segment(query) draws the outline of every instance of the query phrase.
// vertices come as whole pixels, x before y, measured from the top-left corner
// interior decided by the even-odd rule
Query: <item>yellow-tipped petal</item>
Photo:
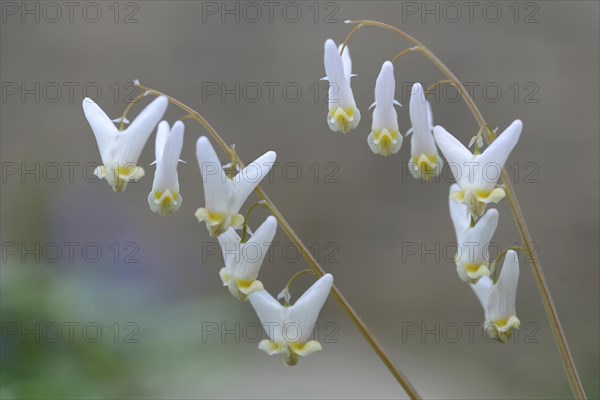
[[[240,291],[246,295],[248,295],[254,292],[264,290],[264,288],[262,282],[258,280],[250,281],[236,280],[236,284]]]
[[[128,183],[137,181],[145,175],[143,168],[134,164],[129,164],[126,166],[120,166],[116,165],[100,166],[94,170],[94,174],[101,179],[106,179],[108,183],[117,193],[125,190]]]
[[[464,267],[468,278],[471,283],[476,283],[481,277],[490,275],[490,271],[488,267],[487,263],[479,265],[475,264],[467,263]]]
[[[497,203],[506,196],[506,192],[503,188],[496,187],[492,191],[488,192],[478,192],[474,193],[477,200],[483,203]]]
[[[327,120],[330,128],[335,132],[339,132],[346,133],[357,126],[360,120],[360,111],[356,108],[349,108],[345,109],[338,107],[329,111]]]
[[[168,189],[163,192],[155,191],[151,192],[148,197],[148,202],[151,210],[156,213],[160,215],[165,216],[178,210],[182,203],[182,198],[178,192],[172,192]]]
[[[216,237],[224,233],[231,226],[238,229],[243,224],[244,218],[241,214],[237,214],[232,217],[223,213],[215,213],[211,212],[205,208],[199,208],[195,213],[195,215],[200,222],[205,222],[210,235],[211,237]],[[233,221],[236,225],[231,225]]]
[[[450,193],[449,198],[454,201],[458,203],[463,203],[465,199],[465,192],[461,190],[457,191],[455,191]]]
[[[283,350],[281,345],[275,343],[269,340],[265,339],[260,342],[258,346],[259,349],[265,352],[270,356],[275,354],[282,353]]]
[[[318,351],[323,350],[321,345],[318,341],[312,340],[303,344],[301,343],[294,343],[289,345],[291,351],[301,356],[306,356]]]
[[[442,163],[441,159],[438,160],[438,154],[431,154],[427,155],[422,153],[417,157],[413,157],[410,162],[410,169],[411,173],[414,177],[423,181],[428,181],[437,176],[441,173],[441,169]]]

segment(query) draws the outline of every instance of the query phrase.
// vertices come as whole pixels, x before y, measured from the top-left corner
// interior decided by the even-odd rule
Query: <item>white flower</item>
[[[207,138],[203,136],[198,139],[196,149],[198,162],[203,179],[205,202],[205,207],[197,210],[195,215],[201,223],[204,220],[211,236],[218,236],[225,232],[230,227],[237,229],[241,228],[244,221],[244,215],[238,214],[244,202],[263,178],[268,174],[276,159],[276,153],[271,150],[247,166],[231,178],[225,172],[212,146]]]
[[[85,98],[82,105],[86,117],[95,135],[100,152],[103,165],[96,168],[94,174],[101,179],[105,178],[115,191],[122,191],[126,189],[127,182],[140,180],[145,174],[143,168],[136,165],[145,144],[156,125],[160,121],[168,106],[168,99],[162,95],[148,105],[125,130],[119,131],[113,122],[95,102],[89,98]]]
[[[394,99],[395,89],[394,69],[393,65],[390,61],[386,61],[382,66],[380,73],[376,81],[375,90],[375,98],[373,115],[372,130],[367,139],[369,146],[374,153],[386,156],[397,153],[402,146],[403,138],[399,131],[397,115],[394,105],[396,103]]]
[[[458,276],[464,281],[476,282],[482,277],[490,275],[489,262],[489,244],[496,229],[499,217],[497,209],[489,209],[477,222],[474,226],[471,226],[471,218],[468,214],[466,205],[460,204],[450,200],[449,203],[450,212],[456,235],[457,243],[457,254],[455,258]],[[457,189],[456,185],[452,185],[451,192]]]
[[[252,293],[249,297],[250,302],[256,312],[268,335],[270,340],[262,340],[258,347],[269,355],[282,354],[284,361],[288,366],[298,364],[299,356],[305,356],[322,349],[321,343],[310,339],[313,333],[315,323],[322,307],[327,298],[333,283],[333,277],[329,274],[325,274],[316,282],[291,306],[286,307],[282,305],[267,292],[263,291]]]
[[[258,274],[276,232],[277,226],[277,221],[273,216],[269,216],[263,223],[254,233],[247,242],[241,244],[241,239],[234,229],[230,228],[224,233],[218,237],[225,263],[225,267],[220,270],[220,276],[223,282],[224,286],[228,286],[229,290],[234,297],[241,301],[245,301],[248,295],[257,291],[263,290],[263,284],[257,280]]]
[[[158,126],[156,137],[155,149],[156,159],[156,171],[154,177],[153,186],[148,198],[148,202],[152,211],[163,216],[178,210],[182,203],[182,198],[179,192],[179,185],[177,169],[183,145],[184,129],[184,124],[180,121],[175,122],[171,130],[167,121],[162,121]]]
[[[490,337],[498,340],[503,343],[507,341],[511,334],[511,330],[519,328],[520,322],[516,315],[516,297],[519,274],[519,264],[516,252],[510,249],[505,256],[504,263],[497,282],[494,285],[491,278],[485,277],[480,279],[478,283],[471,286],[478,298],[484,309],[485,315],[485,329]]]
[[[346,133],[350,130],[358,126],[360,119],[360,113],[356,105],[350,83],[352,75],[352,65],[348,47],[345,48],[342,56],[338,53],[341,48],[338,48],[333,40],[329,39],[325,41],[324,52],[324,63],[327,77],[322,79],[328,80],[330,85],[329,90],[329,112],[327,118],[328,125],[332,131]]]
[[[469,208],[469,212],[475,216],[479,216],[483,214],[486,204],[492,202],[497,203],[506,195],[504,189],[497,186],[497,182],[500,177],[502,169],[510,153],[518,141],[522,128],[521,120],[515,120],[497,139],[492,142],[482,154],[474,155],[453,136],[440,126],[434,127],[434,135],[438,146],[446,158],[460,189],[451,194],[451,198],[458,202],[465,203]]]
[[[440,174],[443,164],[442,160],[439,156],[433,135],[433,121],[430,103],[426,100],[424,91],[420,83],[415,83],[412,88],[409,109],[410,118],[412,126],[407,135],[412,134],[411,141],[411,158],[409,164],[410,171],[414,177],[426,181]]]

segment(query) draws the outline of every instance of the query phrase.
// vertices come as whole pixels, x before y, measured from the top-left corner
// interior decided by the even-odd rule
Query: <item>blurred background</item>
[[[353,91],[363,117],[359,127],[345,136],[328,130],[322,43],[329,37],[340,43],[350,30],[344,19],[375,19],[400,27],[427,45],[466,83],[489,124],[502,130],[517,117],[524,121],[524,132],[507,163],[588,396],[599,397],[599,182],[599,3],[587,1],[486,2],[394,2],[390,1],[262,2],[127,1],[121,2],[3,2],[0,29],[2,98],[0,115],[2,175],[1,196],[1,398],[17,398],[404,398],[404,393],[331,297],[324,306],[317,329],[324,350],[304,359],[292,368],[258,350],[258,319],[249,304],[235,301],[221,284],[217,271],[223,266],[216,243],[192,214],[205,203],[193,145],[204,131],[189,119],[179,172],[184,202],[179,212],[165,218],[152,213],[146,202],[154,171],[153,136],[139,159],[147,177],[118,194],[91,174],[100,159],[95,139],[81,109],[81,100],[89,95],[113,118],[117,118],[135,95],[132,79],[165,92],[202,113],[246,162],[275,149],[279,163],[263,187],[397,363],[425,398],[566,398],[571,395],[528,262],[522,259],[517,305],[522,328],[509,344],[488,343],[480,332],[484,314],[474,294],[457,276],[452,258],[454,235],[447,208],[448,176],[425,185],[408,174],[409,141],[391,158],[374,155],[367,146],[374,84],[382,62],[409,46],[403,40],[377,28],[362,29],[350,42],[354,73]],[[396,64],[399,124],[404,133],[410,126],[407,107],[411,84],[417,81],[430,85],[443,77],[424,58],[411,53]],[[478,130],[475,122],[453,88],[438,90],[431,98],[435,120],[466,143]],[[292,274],[306,267],[281,231],[259,277],[272,294],[278,293]],[[498,205],[501,219],[493,242],[504,248],[520,241],[506,200]],[[291,289],[296,299],[312,280],[304,276]],[[249,221],[255,228],[267,215],[257,208]],[[171,106],[165,117],[173,122],[184,114]],[[132,118],[148,100],[132,109]]]

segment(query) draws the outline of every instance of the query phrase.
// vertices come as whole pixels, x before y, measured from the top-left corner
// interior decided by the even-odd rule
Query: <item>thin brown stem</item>
[[[573,394],[578,400],[587,398],[574,361],[547,283],[540,263],[535,253],[534,244],[523,215],[508,173],[503,168],[501,180],[520,235],[529,255],[534,276],[561,358]],[[352,35],[365,26],[375,26],[389,31],[400,36],[411,43],[451,81],[455,83],[478,125],[479,130],[488,125],[477,106],[462,83],[446,65],[422,43],[403,31],[390,25],[376,21],[367,20],[351,21],[356,25],[344,42],[346,46]],[[485,129],[483,137],[489,145],[495,138],[494,134],[489,129]]]
[[[333,285],[331,291],[332,295],[382,361],[411,399],[420,399],[421,397],[408,379],[399,368],[395,366],[381,345],[358,314],[343,295],[336,285]],[[326,273],[306,246],[301,240],[281,213],[260,186],[256,186],[255,192],[276,219],[286,235],[296,246],[304,259],[319,278]],[[217,132],[206,120],[203,116],[183,103],[163,93],[156,90],[144,87],[140,85],[140,88],[146,89],[148,94],[159,96],[166,96],[170,102],[189,114],[191,118],[200,123],[216,142],[228,158],[236,161],[240,168],[245,167],[238,156],[234,156],[234,151],[227,144]]]

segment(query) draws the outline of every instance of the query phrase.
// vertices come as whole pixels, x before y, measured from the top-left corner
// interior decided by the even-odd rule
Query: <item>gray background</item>
[[[390,33],[369,27],[353,37],[350,46],[354,67],[353,90],[364,120],[346,136],[327,129],[322,57],[324,39],[341,41],[351,29],[342,20],[374,18],[402,28],[430,47],[463,81],[473,82],[475,99],[490,124],[504,129],[515,117],[524,120],[524,132],[510,159],[517,192],[588,395],[598,397],[598,247],[599,3],[539,1],[519,4],[517,16],[513,2],[478,3],[471,21],[462,2],[460,18],[442,2],[414,2],[418,12],[437,7],[437,14],[411,15],[406,2],[344,1],[319,3],[316,23],[314,2],[297,2],[287,7],[289,21],[297,8],[303,12],[296,24],[285,20],[281,1],[271,21],[261,1],[262,18],[253,23],[255,9],[240,7],[240,20],[203,13],[203,3],[187,1],[120,2],[116,23],[114,2],[95,2],[86,17],[93,20],[96,5],[103,13],[94,24],[81,15],[86,3],[78,2],[71,23],[66,7],[59,18],[41,3],[29,2],[27,7],[39,7],[40,16],[3,13],[0,29],[2,98],[0,117],[2,166],[1,229],[3,247],[13,242],[21,248],[79,241],[73,260],[46,254],[38,263],[32,255],[2,253],[2,322],[19,325],[19,333],[10,337],[2,330],[2,398],[62,398],[283,398],[398,398],[404,394],[331,297],[320,315],[320,332],[337,340],[292,368],[283,368],[280,360],[263,354],[246,335],[201,338],[207,323],[229,328],[258,321],[249,304],[237,303],[220,284],[218,256],[207,254],[216,244],[192,215],[204,200],[194,152],[194,141],[205,132],[198,125],[186,120],[186,140],[179,169],[184,206],[166,219],[151,213],[146,202],[154,167],[146,167],[146,178],[116,194],[104,183],[84,179],[84,165],[101,161],[95,141],[81,109],[84,87],[103,91],[95,99],[112,118],[122,114],[133,78],[167,93],[200,111],[229,143],[235,143],[242,160],[249,161],[272,148],[281,164],[264,187],[303,240],[319,250],[318,259],[425,398],[561,398],[571,395],[528,263],[522,262],[517,308],[522,327],[516,344],[487,344],[477,326],[471,341],[466,323],[481,323],[484,315],[474,295],[457,277],[448,246],[454,239],[447,208],[448,180],[423,185],[406,174],[409,140],[397,155],[385,159],[371,153],[367,145],[374,83],[382,62],[408,46]],[[442,76],[420,55],[408,55],[396,65],[397,97],[406,107],[398,110],[401,131],[409,129],[407,91],[415,80],[431,84]],[[434,120],[466,143],[478,130],[467,108],[451,90],[433,103]],[[280,231],[273,259],[264,264],[261,279],[274,295],[294,272],[304,268]],[[505,248],[519,240],[506,200],[498,206],[501,218],[494,241]],[[30,326],[63,325],[62,339],[49,344],[48,333],[21,337],[23,323]],[[206,94],[206,86],[215,83],[232,89],[238,81],[240,98]],[[101,260],[94,263],[80,253],[84,243],[94,243],[103,250]],[[78,329],[93,321],[102,328],[102,339],[94,343]],[[145,167],[153,160],[153,137],[139,161]],[[68,340],[64,321],[79,322],[74,340]],[[135,242],[137,263],[127,263],[128,243]],[[291,289],[296,299],[310,280],[305,278]],[[25,168],[35,168],[38,162],[41,176],[19,174]],[[250,219],[254,227],[267,215],[260,209]],[[265,82],[276,82],[273,101],[269,100]],[[171,106],[166,117],[172,121],[184,115]],[[76,162],[72,183],[65,162]],[[417,254],[406,254],[413,242],[422,250]],[[63,166],[55,183],[53,162]],[[22,97],[21,84],[37,93]],[[137,327],[134,344],[124,340]],[[406,336],[408,327],[418,327],[418,334]],[[265,90],[255,102],[256,84]],[[332,170],[337,183],[324,181]],[[123,22],[132,11],[137,22]],[[303,90],[296,102],[293,86]],[[114,242],[121,250],[114,261]],[[6,176],[14,164],[20,171]],[[330,12],[337,23],[324,20]],[[237,7],[234,1],[217,7]],[[320,173],[315,184],[314,163]],[[492,23],[497,8],[503,13]]]

